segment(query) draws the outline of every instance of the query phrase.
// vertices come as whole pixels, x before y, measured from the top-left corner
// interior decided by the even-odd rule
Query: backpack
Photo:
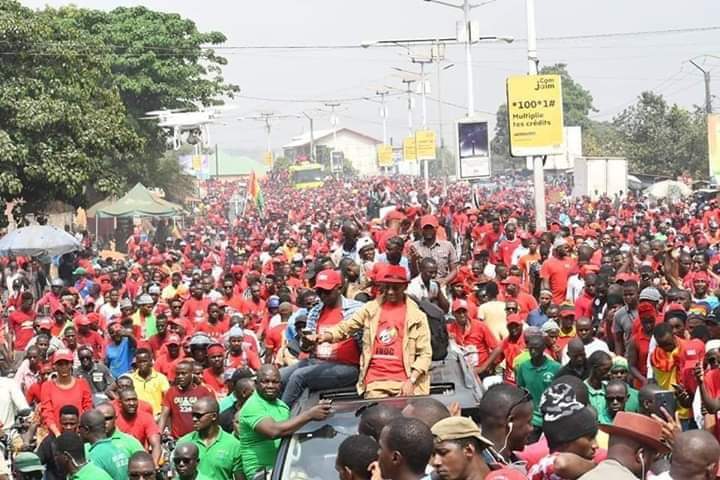
[[[449,344],[449,337],[446,324],[445,312],[432,302],[426,299],[417,302],[421,311],[426,315],[428,322],[431,336],[432,360],[435,361],[444,360],[447,356]]]

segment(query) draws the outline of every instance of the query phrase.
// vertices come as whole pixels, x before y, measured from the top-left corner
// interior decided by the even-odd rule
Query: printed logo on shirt
[[[179,396],[174,398],[173,402],[178,406],[180,413],[191,413],[192,406],[195,404],[199,397],[193,396],[187,397],[183,396]]]
[[[390,328],[386,328],[380,331],[377,336],[378,340],[384,345],[389,345],[393,343],[398,334],[397,330],[394,326]]]

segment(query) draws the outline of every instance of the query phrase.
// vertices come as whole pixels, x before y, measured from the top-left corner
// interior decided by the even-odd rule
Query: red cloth
[[[282,323],[269,329],[265,337],[265,345],[266,349],[270,351],[274,356],[282,345],[282,340],[287,327],[287,323]]]
[[[523,336],[521,335],[517,342],[512,342],[509,336],[502,341],[502,350],[506,365],[503,376],[506,383],[516,384],[516,381],[514,373],[514,364],[515,358],[525,350],[525,344]]]
[[[235,369],[243,367],[249,367],[254,370],[259,369],[261,363],[256,341],[251,335],[245,335],[242,344],[242,350],[239,355],[235,355],[231,352],[228,352],[225,361],[225,367]]]
[[[175,366],[183,360],[184,356],[180,353],[177,358],[170,358],[169,353],[163,348],[157,356],[154,364],[154,368],[159,372],[166,376],[169,382],[173,382],[175,379]]]
[[[66,405],[72,405],[76,407],[81,414],[93,408],[92,398],[92,394],[89,386],[85,380],[81,378],[75,378],[73,386],[69,388],[61,388],[53,381],[47,381],[43,383],[40,391],[41,409],[41,417],[45,426],[59,428],[59,410]]]
[[[316,347],[316,357],[320,359],[358,366],[360,357],[360,352],[356,341],[352,338],[340,342],[336,343],[325,343],[321,344]],[[317,325],[317,333],[321,334],[329,330],[334,327],[343,320],[342,311],[341,307],[332,308],[324,307],[319,317]]]
[[[171,431],[171,435],[176,439],[184,435],[193,431],[192,414],[191,416],[192,405],[200,398],[213,395],[207,387],[192,385],[190,388],[184,391],[175,386],[171,387],[163,398],[163,407],[170,409]]]
[[[149,439],[154,435],[159,435],[160,433],[157,423],[152,415],[139,409],[134,417],[125,416],[121,409],[116,411],[116,428],[125,433],[134,437],[146,448],[149,444]]]
[[[183,305],[181,311],[181,316],[188,319],[197,326],[207,320],[207,310],[209,303],[209,299],[205,298],[199,300],[191,296]]]
[[[406,303],[401,303],[396,305],[384,304],[381,308],[376,336],[371,347],[372,354],[364,380],[366,385],[376,381],[397,381],[402,382],[408,379],[404,364],[403,353],[403,342],[405,331]]]
[[[679,380],[684,387],[691,393],[695,392],[697,388],[697,382],[694,374],[694,370],[697,365],[702,363],[704,357],[705,349],[704,343],[699,339],[692,339],[685,342],[680,354],[680,363]]]
[[[575,319],[584,318],[592,318],[592,309],[594,298],[593,296],[588,294],[584,291],[575,301]]]
[[[213,324],[209,321],[204,322],[197,327],[197,332],[203,332],[212,338],[216,340],[221,341],[223,336],[229,329],[229,319],[225,318]]]
[[[15,351],[24,351],[28,344],[35,334],[33,326],[36,315],[33,311],[26,313],[21,310],[16,310],[9,314],[8,320],[9,325],[13,332],[15,339]]]

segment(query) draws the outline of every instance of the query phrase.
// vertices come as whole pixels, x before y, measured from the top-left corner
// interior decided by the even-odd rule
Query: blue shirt
[[[130,343],[128,338],[124,337],[119,345],[112,342],[106,347],[106,364],[109,368],[112,375],[116,378],[128,372],[132,369],[132,361],[135,349]]]
[[[526,321],[529,326],[540,327],[546,322],[548,321],[548,317],[539,309],[534,310],[529,313]]]

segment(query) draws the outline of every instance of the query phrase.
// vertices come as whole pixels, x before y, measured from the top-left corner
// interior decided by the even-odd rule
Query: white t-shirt
[[[589,343],[585,345],[585,349],[586,357],[589,358],[594,352],[599,351],[603,351],[610,354],[609,346],[603,341],[599,339],[595,338]],[[567,346],[563,348],[561,360],[562,365],[566,365],[569,361],[569,358],[567,354]]]

